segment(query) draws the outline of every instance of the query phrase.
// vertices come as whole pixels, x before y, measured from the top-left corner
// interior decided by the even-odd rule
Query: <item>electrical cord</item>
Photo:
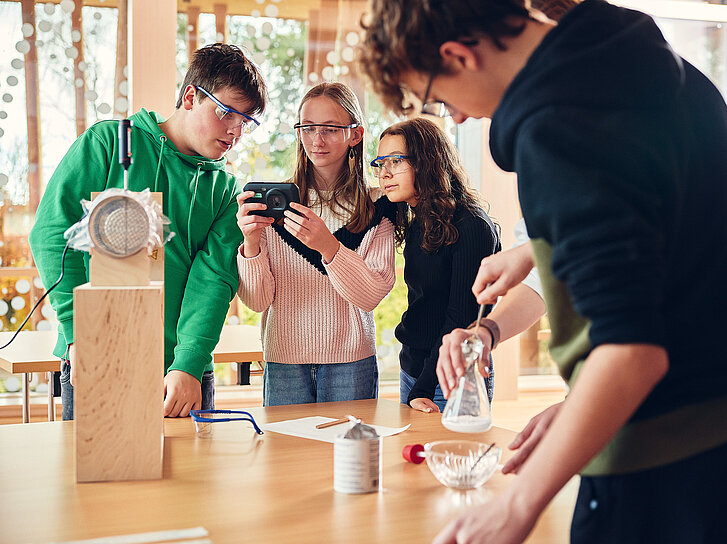
[[[69,245],[66,245],[63,252],[61,262],[61,274],[57,281],[43,294],[30,311],[23,322],[16,331],[12,338],[4,345],[0,347],[0,349],[4,349],[12,343],[26,324],[36,309],[52,290],[59,285],[63,278],[65,270],[64,266],[66,255],[70,247]]]

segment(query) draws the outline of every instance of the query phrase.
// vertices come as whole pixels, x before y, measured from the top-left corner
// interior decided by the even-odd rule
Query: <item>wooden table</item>
[[[149,481],[75,484],[72,422],[39,423],[32,425],[7,425],[0,427],[0,538],[5,544],[62,541],[204,526],[215,544],[230,542],[290,543],[419,543],[428,542],[463,508],[490,500],[510,485],[514,477],[497,473],[479,490],[460,492],[443,487],[425,466],[406,463],[400,455],[404,445],[444,439],[471,438],[506,446],[515,433],[497,428],[475,435],[464,435],[445,430],[438,414],[423,414],[387,399],[250,409],[259,424],[315,415],[337,418],[352,413],[366,422],[396,427],[412,423],[410,430],[383,439],[382,491],[363,495],[346,495],[333,491],[333,444],[267,432],[258,438],[249,422],[215,423],[210,437],[197,436],[191,419],[165,419],[164,479]],[[576,489],[575,479],[551,502],[527,542],[531,544],[558,544],[567,542]]]
[[[52,378],[50,373],[60,370],[60,360],[51,353],[56,345],[57,331],[22,331],[11,345],[0,351],[0,368],[14,374],[22,374],[22,414],[24,423],[29,422],[29,381],[31,372],[49,372],[48,411],[49,421],[53,421],[55,415],[53,393],[51,388]],[[248,363],[263,360],[259,327],[248,325],[228,325],[223,327],[220,340],[213,353],[214,363]],[[7,343],[14,333],[10,332],[0,332],[0,345]]]

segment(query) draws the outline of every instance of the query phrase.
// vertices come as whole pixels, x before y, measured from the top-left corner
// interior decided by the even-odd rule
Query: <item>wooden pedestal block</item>
[[[75,417],[76,477],[78,482],[155,479],[162,478],[163,446],[163,293],[161,281],[147,286],[125,287],[110,287],[85,284],[74,289],[74,318],[76,353]]]

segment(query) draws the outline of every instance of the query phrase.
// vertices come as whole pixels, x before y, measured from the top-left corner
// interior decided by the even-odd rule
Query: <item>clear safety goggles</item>
[[[300,139],[311,143],[317,134],[325,143],[340,143],[346,141],[351,135],[351,130],[359,126],[356,122],[348,125],[320,124],[302,124],[298,123],[293,127],[296,131]]]
[[[385,169],[392,176],[410,169],[410,165],[408,161],[408,156],[397,154],[380,156],[371,161],[370,165],[373,173],[376,177],[380,177],[384,172]]]
[[[252,117],[223,104],[211,93],[200,86],[195,86],[195,88],[201,91],[211,99],[216,106],[215,113],[219,120],[223,122],[228,128],[236,128],[242,125],[242,132],[248,134],[252,132],[260,125],[259,121]]]
[[[215,423],[235,421],[249,421],[253,426],[257,434],[262,435],[263,431],[259,427],[250,413],[245,411],[225,410],[216,410],[191,410],[190,415],[195,424],[196,431],[201,434],[208,434],[211,430],[211,425]],[[247,417],[226,417],[232,414],[237,415],[242,415]]]

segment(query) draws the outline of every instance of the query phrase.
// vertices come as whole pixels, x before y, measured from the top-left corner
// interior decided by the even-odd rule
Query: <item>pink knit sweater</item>
[[[376,354],[373,310],[393,287],[395,279],[393,224],[385,217],[379,224],[368,231],[357,249],[353,251],[342,244],[330,263],[323,263],[328,275],[323,274],[284,241],[271,226],[262,230],[260,254],[252,258],[246,258],[238,251],[239,288],[238,294],[243,303],[255,312],[262,312],[261,333],[265,361],[280,363],[336,363],[356,361]],[[326,209],[313,207],[333,233],[347,223]],[[380,189],[371,189],[371,197],[375,200],[381,196]]]

